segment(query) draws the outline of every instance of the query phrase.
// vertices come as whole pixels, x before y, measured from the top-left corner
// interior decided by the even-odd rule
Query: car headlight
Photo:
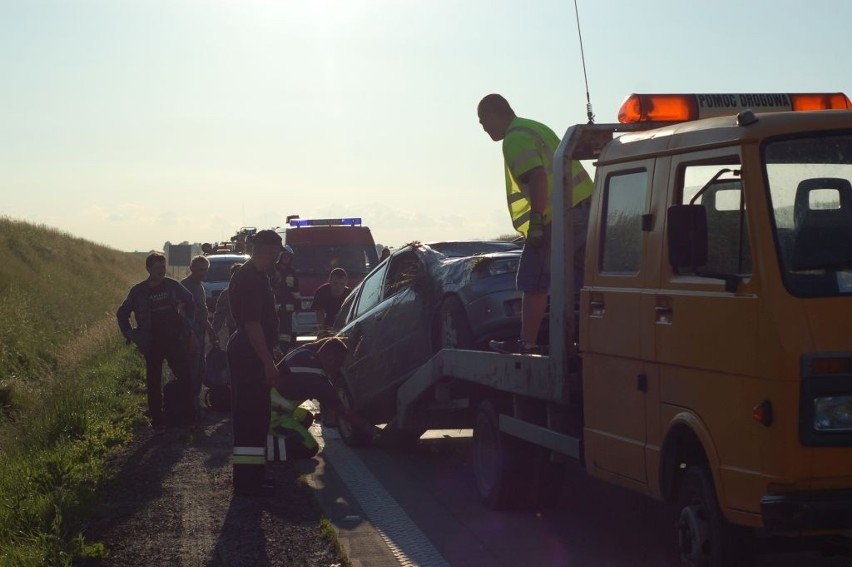
[[[519,260],[514,258],[494,260],[486,262],[483,271],[483,275],[488,276],[495,276],[512,273],[516,273],[518,268]]]
[[[852,395],[820,397],[814,399],[814,415],[813,422],[814,428],[818,431],[852,431]]]

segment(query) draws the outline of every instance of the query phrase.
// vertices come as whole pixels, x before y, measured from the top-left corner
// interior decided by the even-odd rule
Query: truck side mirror
[[[708,234],[706,210],[702,205],[683,204],[670,206],[667,212],[667,239],[669,260],[675,271],[681,268],[691,268],[695,270],[708,262]]]

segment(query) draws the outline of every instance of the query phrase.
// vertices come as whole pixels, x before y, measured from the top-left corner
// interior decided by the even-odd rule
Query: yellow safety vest
[[[544,167],[548,177],[548,202],[543,214],[543,222],[548,225],[552,219],[552,161],[560,140],[553,132],[543,124],[529,120],[516,117],[509,126],[503,145],[507,199],[508,206],[513,225],[517,231],[526,236],[528,231],[531,208],[531,203],[528,188],[516,179],[513,171],[524,173],[537,166]],[[594,183],[579,161],[572,161],[571,178],[574,190],[571,201],[573,207],[591,196]],[[522,137],[511,135],[520,133],[526,135]]]

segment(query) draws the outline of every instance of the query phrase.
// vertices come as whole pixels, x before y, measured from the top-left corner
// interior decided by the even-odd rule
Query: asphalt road
[[[327,514],[336,523],[354,565],[377,567],[385,565],[541,566],[658,566],[671,564],[672,518],[662,505],[637,494],[587,477],[578,466],[569,471],[561,500],[556,508],[540,512],[496,512],[483,507],[479,501],[471,469],[469,432],[429,432],[416,446],[401,451],[374,448],[352,449],[345,446],[334,431],[326,430],[325,447],[318,465],[312,465],[312,480]],[[826,557],[813,553],[772,553],[761,557],[756,565],[835,567],[852,564],[852,557]]]

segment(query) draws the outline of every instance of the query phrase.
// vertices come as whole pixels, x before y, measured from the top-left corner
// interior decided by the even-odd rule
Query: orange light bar
[[[836,109],[852,109],[851,101],[844,93],[802,93],[794,94],[772,93],[735,93],[731,94],[631,94],[624,102],[619,110],[618,119],[620,123],[657,122],[681,122],[705,118],[723,116],[732,116],[743,110],[749,109],[758,112],[800,111]]]
[[[619,123],[658,122],[679,122],[698,119],[698,112],[694,95],[661,94],[651,95],[632,94],[623,103],[618,115]]]
[[[840,109],[848,109],[852,108],[852,103],[848,97],[843,93],[823,93],[807,94],[803,93],[801,94],[791,94],[792,110],[797,111],[823,110]]]

